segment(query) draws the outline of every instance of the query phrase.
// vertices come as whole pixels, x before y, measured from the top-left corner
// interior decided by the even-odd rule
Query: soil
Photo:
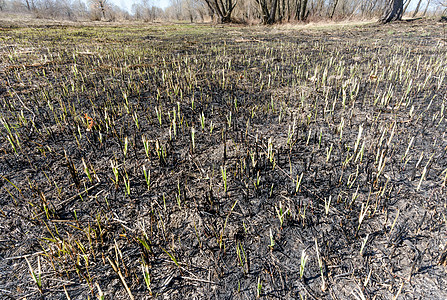
[[[22,24],[0,21],[0,133],[0,299],[84,299],[104,295],[105,299],[256,299],[447,299],[447,244],[446,151],[447,57],[444,25],[428,19],[382,25],[374,23],[349,26],[293,27],[223,26],[176,24],[106,24]]]

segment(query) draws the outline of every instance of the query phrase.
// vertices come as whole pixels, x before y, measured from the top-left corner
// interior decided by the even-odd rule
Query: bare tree
[[[400,20],[402,19],[403,11],[403,0],[388,0],[385,5],[384,13],[381,19],[382,24],[383,23],[388,23],[393,21]]]
[[[377,0],[362,0],[360,6],[362,16],[367,17],[373,17],[380,9],[380,13],[382,13],[383,1],[381,0],[375,1]]]
[[[181,0],[170,0],[170,4],[171,4],[169,8],[170,8],[169,10],[171,11],[171,15],[173,15],[174,19],[180,20],[182,16],[182,5]]]
[[[138,2],[137,2],[132,5],[132,10],[134,18],[144,20],[145,22],[149,22],[154,20],[157,16],[158,12],[158,8],[153,5],[152,5],[151,1],[147,0],[142,0]]]
[[[98,4],[103,18],[105,19],[105,4],[106,0],[97,0],[97,2]]]
[[[330,15],[331,20],[332,19],[335,13],[336,8],[339,1],[337,0],[335,0],[333,6],[332,11]]]
[[[424,11],[423,16],[425,16],[428,10],[429,5],[430,7],[431,0],[427,0],[427,2],[426,7]]]
[[[98,19],[106,19],[106,12],[108,4],[108,0],[89,0],[90,4],[91,10],[93,14],[99,13],[99,15],[100,15]]]
[[[231,22],[231,15],[233,11],[236,6],[237,2],[233,2],[233,0],[205,0],[206,3],[211,10],[218,15],[221,23],[227,23]]]
[[[25,4],[27,8],[28,12],[29,11],[35,10],[36,6],[35,5],[34,0],[25,0]]]
[[[300,21],[305,21],[305,20],[307,17],[309,12],[307,7],[308,5],[308,0],[296,0],[296,19]]]
[[[412,1],[413,0],[405,0],[404,3],[403,13],[404,15],[408,7]]]
[[[71,0],[37,0],[35,1],[29,1],[28,3],[30,6],[31,11],[35,17],[40,18],[52,18],[75,19],[75,16],[73,12],[73,4]],[[26,6],[27,11],[29,6]]]
[[[193,0],[183,0],[182,3],[182,9],[184,17],[185,17],[191,22],[189,23],[193,23],[195,18],[196,18],[196,13],[198,12],[198,8],[195,1]]]
[[[413,18],[416,16],[419,11],[421,3],[422,3],[422,0],[419,0],[415,9],[412,15]]]
[[[262,20],[263,24],[271,24],[275,23],[276,19],[276,12],[278,1],[279,0],[254,0],[259,4],[262,15]]]
[[[72,8],[73,12],[76,17],[76,18],[85,19],[88,17],[88,11],[87,6],[85,2],[81,0],[74,0],[72,3]]]
[[[308,3],[308,0],[255,0],[259,7],[261,14],[262,24],[272,24],[283,20],[286,15],[288,22],[294,13],[295,20],[304,21],[307,17],[309,12],[307,7]]]

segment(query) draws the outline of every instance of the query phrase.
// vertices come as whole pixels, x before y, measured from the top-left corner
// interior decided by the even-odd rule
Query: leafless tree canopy
[[[224,23],[232,21],[231,20],[231,15],[235,7],[236,7],[237,1],[229,0],[204,0],[208,6],[211,11],[219,16],[220,22]]]
[[[135,0],[129,12],[115,5],[109,0],[90,0],[86,2],[82,0],[0,0],[0,12],[19,12],[28,13],[43,18],[63,18],[73,20],[89,19],[101,21],[132,19],[150,22],[157,20],[182,20],[192,22],[206,22],[215,21],[223,23],[236,21],[240,22],[270,24],[288,22],[300,22],[327,19],[340,20],[354,18],[368,19],[379,18],[383,23],[401,19],[404,14],[412,17],[426,15],[428,11],[444,12],[447,8],[447,0],[441,0],[170,0],[170,5],[166,8],[162,9],[156,6],[152,0]]]

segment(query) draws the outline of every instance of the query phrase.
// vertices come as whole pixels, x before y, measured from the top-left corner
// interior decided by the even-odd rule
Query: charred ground
[[[440,23],[419,21],[382,26],[376,24],[342,27],[223,27],[179,25],[65,26],[57,25],[21,26],[5,23],[0,29],[0,101],[1,105],[0,170],[0,292],[1,298],[86,299],[104,294],[106,299],[134,298],[199,299],[295,299],[389,299],[396,295],[401,299],[446,299],[447,202],[446,198],[447,158],[446,118],[447,58],[443,27]]]

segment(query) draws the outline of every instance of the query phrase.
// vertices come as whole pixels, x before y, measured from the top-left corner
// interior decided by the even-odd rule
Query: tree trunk
[[[426,15],[428,8],[430,4],[431,0],[428,0],[427,3],[426,7],[423,14],[423,17]]]
[[[288,1],[286,2],[287,10],[287,22],[290,22],[291,15],[290,6],[290,1]]]
[[[105,11],[104,2],[101,0],[99,2],[99,4],[103,20],[104,18],[105,20]]]
[[[268,24],[268,20],[270,19],[270,13],[267,4],[266,0],[254,0],[259,4],[262,17],[262,22],[264,25]]]
[[[414,18],[417,14],[419,11],[419,10],[422,0],[419,0],[415,9],[412,16]]]
[[[236,5],[237,1],[235,4],[232,0],[227,0],[224,2],[221,0],[205,0],[206,3],[211,11],[217,13],[220,19],[221,24],[222,23],[229,23],[232,21],[231,18],[231,14]]]
[[[296,5],[295,10],[296,8],[295,14],[295,18],[298,20],[300,20],[301,10],[301,1],[299,0],[294,1],[296,2],[295,5]]]
[[[281,21],[285,18],[286,12],[286,0],[282,0],[282,11],[280,15],[280,19]]]
[[[301,0],[300,17],[300,21],[304,21],[307,17],[307,4],[308,0]]]
[[[31,11],[35,11],[36,9],[35,5],[34,0],[31,0],[31,2],[28,0],[24,1],[26,2],[27,10],[29,11],[33,10]]]
[[[403,0],[388,0],[388,1],[385,7],[384,14],[381,20],[382,23],[388,23],[393,21],[400,20],[402,19],[403,9]]]
[[[276,12],[277,6],[277,0],[274,0],[272,4],[272,8],[271,11],[270,16],[267,22],[269,23],[267,24],[271,24],[275,23]]]
[[[335,13],[336,8],[338,3],[338,0],[335,0],[335,3],[334,3],[332,12],[330,16],[330,19],[332,19]]]
[[[405,4],[403,9],[403,13],[404,15],[408,7],[412,0],[408,0],[403,4]]]

